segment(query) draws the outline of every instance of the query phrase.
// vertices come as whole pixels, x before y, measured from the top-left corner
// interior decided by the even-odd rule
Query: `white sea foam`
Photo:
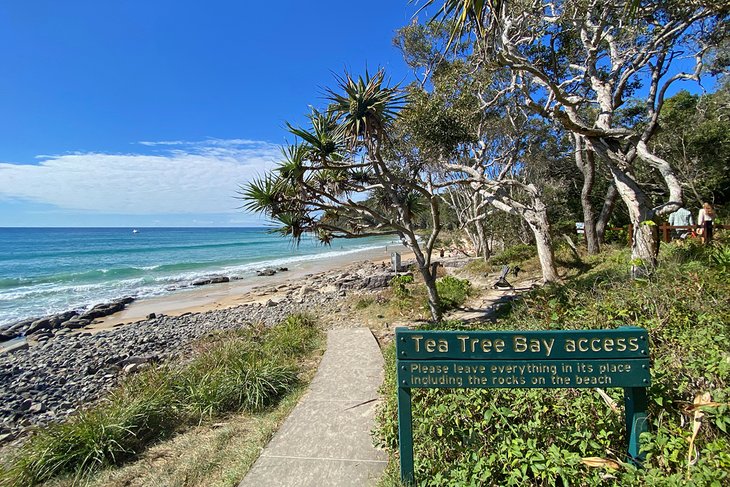
[[[351,248],[269,259],[238,264],[215,266],[197,270],[162,273],[163,265],[137,266],[130,266],[129,269],[143,270],[150,273],[139,277],[105,280],[100,282],[82,283],[64,281],[56,282],[43,282],[0,291],[0,328],[23,319],[53,314],[73,309],[81,310],[122,297],[131,296],[139,299],[169,294],[177,289],[188,287],[196,280],[216,275],[221,275],[239,279],[254,276],[256,271],[264,268],[273,267],[297,266],[305,263],[345,256],[380,248],[392,242],[381,242]],[[113,269],[107,267],[96,270],[105,276]]]

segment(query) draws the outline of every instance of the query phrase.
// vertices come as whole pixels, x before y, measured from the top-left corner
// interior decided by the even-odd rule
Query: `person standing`
[[[694,225],[692,214],[688,209],[682,207],[669,215],[669,225],[673,227],[690,227]],[[690,228],[676,228],[672,230],[675,238],[686,239],[692,229]]]
[[[699,235],[703,235],[705,222],[709,221],[712,222],[715,217],[715,212],[712,206],[708,202],[704,202],[702,207],[699,211],[698,216],[697,223],[699,227],[698,232]]]

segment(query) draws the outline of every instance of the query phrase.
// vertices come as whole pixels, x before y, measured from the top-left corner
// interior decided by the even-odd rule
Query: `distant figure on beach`
[[[693,218],[691,212],[687,209],[682,207],[669,215],[669,226],[693,226]],[[674,238],[685,239],[690,233],[691,229],[673,229],[673,234]]]
[[[704,225],[706,221],[712,221],[715,217],[715,212],[713,208],[709,202],[704,202],[702,207],[699,211],[698,216],[697,223],[699,227],[698,234],[701,235],[704,233]]]

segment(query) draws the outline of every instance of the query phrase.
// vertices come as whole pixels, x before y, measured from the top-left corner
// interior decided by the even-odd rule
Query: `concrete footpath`
[[[371,431],[374,426],[374,417],[378,395],[377,390],[383,379],[383,358],[375,339],[368,328],[332,330],[328,332],[327,348],[309,390],[292,412],[241,483],[239,487],[270,486],[287,486],[338,487],[375,485],[385,467],[387,458],[385,452],[372,446]]]

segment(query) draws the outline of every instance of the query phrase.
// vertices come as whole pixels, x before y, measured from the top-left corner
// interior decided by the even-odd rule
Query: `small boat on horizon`
[[[140,232],[136,229],[133,229],[132,232],[134,234],[136,234]]]

